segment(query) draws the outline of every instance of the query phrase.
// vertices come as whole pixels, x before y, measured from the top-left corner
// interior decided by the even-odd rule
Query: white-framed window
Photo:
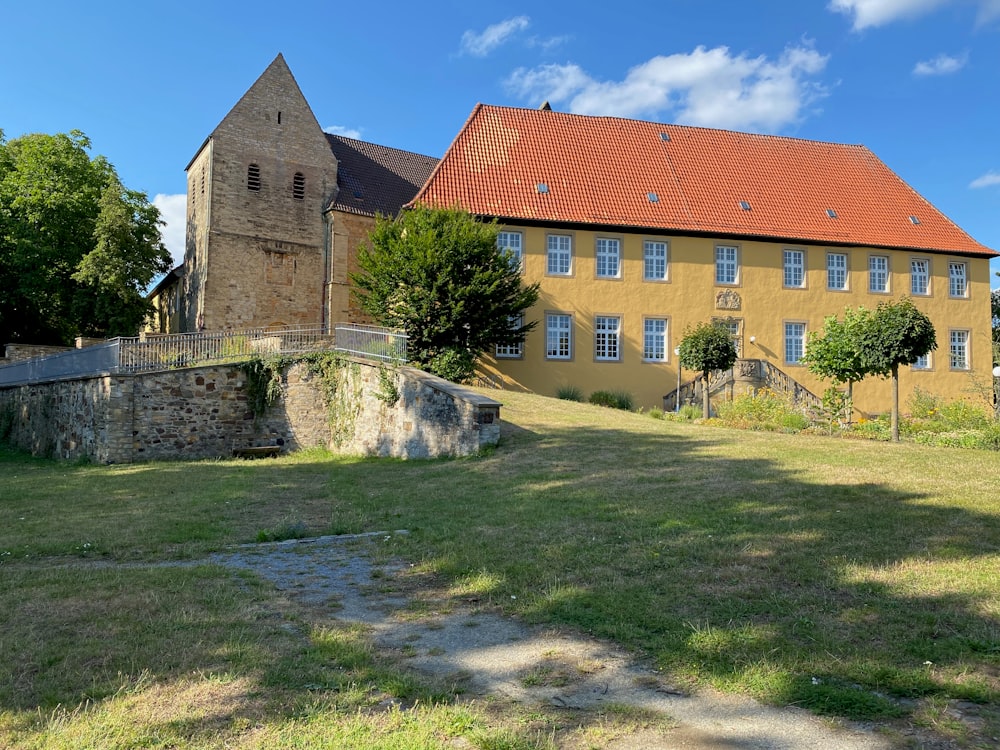
[[[910,262],[911,288],[911,294],[918,296],[926,296],[930,294],[930,260],[921,258],[912,258]]]
[[[498,358],[519,358],[523,357],[523,341],[515,344],[497,345],[495,349],[495,356]],[[523,315],[518,315],[509,317],[510,328],[515,329],[520,329],[523,325]]]
[[[925,354],[918,358],[911,366],[912,369],[917,370],[931,370],[931,365],[930,354]]]
[[[715,247],[715,280],[716,284],[734,285],[738,282],[739,274],[738,247],[720,245]]]
[[[520,271],[523,267],[523,236],[521,232],[513,231],[502,231],[497,234],[496,244],[499,252],[503,253],[507,253],[512,267],[513,268]]]
[[[736,349],[737,357],[742,357],[743,321],[739,318],[727,317],[725,318],[713,318],[712,322],[728,331]]]
[[[617,361],[621,359],[620,344],[620,336],[621,318],[617,316],[595,316],[594,330],[595,334],[595,359],[599,361]]]
[[[643,325],[643,361],[650,362],[667,362],[667,320],[663,318],[645,318]]]
[[[869,291],[876,293],[887,293],[890,291],[889,282],[889,256],[873,255],[869,257]]]
[[[572,315],[563,313],[547,313],[546,318],[546,359],[568,360],[572,358]]]
[[[644,245],[644,281],[665,281],[668,277],[668,243],[663,241],[645,240]]]
[[[546,273],[550,275],[570,275],[572,271],[572,237],[568,235],[553,235],[547,235],[547,264]]]
[[[801,322],[786,322],[784,325],[784,360],[786,364],[797,364],[801,359],[804,354],[806,337],[806,324]]]
[[[949,343],[950,365],[951,369],[960,370],[969,370],[969,353],[968,349],[969,339],[969,330],[950,330],[950,336]]]
[[[620,274],[620,240],[612,238],[598,238],[596,242],[596,276],[602,278],[618,278]]]
[[[848,254],[831,252],[827,254],[827,286],[828,290],[846,291],[848,288]]]
[[[805,253],[801,250],[795,250],[785,249],[783,252],[783,268],[784,286],[787,288],[803,288],[805,285]]]
[[[968,296],[967,269],[967,264],[963,262],[949,262],[949,297],[963,298]]]

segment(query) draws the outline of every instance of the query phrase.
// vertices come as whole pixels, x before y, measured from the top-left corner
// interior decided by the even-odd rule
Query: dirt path
[[[365,550],[392,535],[385,533],[246,546],[211,558],[213,562],[250,571],[272,582],[284,595],[309,609],[316,618],[362,623],[370,629],[376,647],[403,657],[403,663],[420,673],[462,684],[467,695],[581,714],[614,706],[632,706],[670,719],[602,746],[614,750],[657,750],[668,748],[810,749],[858,750],[893,747],[885,736],[860,727],[834,724],[797,709],[766,707],[747,699],[701,691],[690,695],[666,685],[655,672],[636,664],[621,649],[569,631],[528,627],[517,620],[499,616],[473,601],[457,601],[428,586],[414,586],[405,569],[373,565]]]

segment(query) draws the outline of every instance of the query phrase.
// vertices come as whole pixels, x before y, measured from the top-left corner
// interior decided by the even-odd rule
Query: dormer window
[[[296,200],[304,200],[305,196],[305,176],[300,172],[295,172],[293,179],[293,184],[292,188],[293,196]]]
[[[260,166],[256,164],[249,164],[247,172],[247,187],[249,191],[259,192],[261,188]]]

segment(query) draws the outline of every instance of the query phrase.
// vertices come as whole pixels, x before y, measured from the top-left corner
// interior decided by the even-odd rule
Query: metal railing
[[[144,336],[112,339],[100,344],[0,366],[0,387],[43,381],[70,379],[104,373],[111,374],[149,372],[222,363],[243,361],[259,355],[292,354],[328,350],[341,351],[358,357],[403,363],[407,361],[406,334],[388,329],[365,325],[338,324],[333,335],[322,328],[292,327],[277,329],[253,329]]]
[[[361,357],[402,363],[407,361],[407,337],[403,333],[375,326],[355,324],[336,324],[335,329],[336,350]]]

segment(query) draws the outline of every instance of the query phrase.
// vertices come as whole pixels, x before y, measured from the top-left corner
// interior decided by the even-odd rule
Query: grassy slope
[[[310,673],[308,684],[327,684],[338,657],[319,656],[324,635],[312,633],[313,650],[303,656],[294,638],[266,618],[266,594],[240,592],[215,568],[72,572],[50,565],[63,558],[100,557],[136,562],[198,557],[214,549],[295,528],[314,534],[406,528],[412,531],[389,551],[529,619],[570,623],[644,652],[675,678],[702,682],[835,715],[876,718],[907,714],[934,723],[934,707],[956,698],[997,706],[1000,685],[1000,454],[704,428],[550,399],[503,393],[505,429],[502,446],[486,458],[433,462],[358,461],[309,452],[275,461],[178,463],[112,467],[71,466],[0,454],[0,694],[1,728],[32,726],[23,737],[40,737],[31,711],[146,694],[143,681],[170,677],[172,691],[189,682],[233,686],[247,708],[227,716],[229,731],[245,722],[294,737],[302,703],[316,705],[295,673]],[[351,711],[401,678],[365,662],[349,684],[370,686],[340,708]],[[456,721],[451,713],[426,718],[421,731],[436,723]],[[398,689],[410,696],[441,695],[406,686]],[[67,719],[56,736],[81,722]],[[285,713],[273,701],[300,707]],[[362,640],[340,634],[357,650]],[[278,686],[262,699],[261,685]]]

